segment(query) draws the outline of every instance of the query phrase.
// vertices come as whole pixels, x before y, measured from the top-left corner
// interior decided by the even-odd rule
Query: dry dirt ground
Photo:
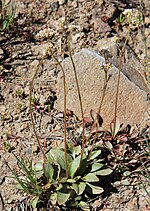
[[[14,186],[14,181],[11,177],[11,172],[5,167],[4,158],[11,166],[16,166],[17,163],[12,154],[12,151],[25,157],[31,156],[32,152],[38,159],[40,153],[35,143],[35,139],[31,123],[29,108],[29,84],[40,59],[43,53],[45,47],[49,41],[40,39],[36,36],[39,31],[49,27],[51,30],[50,41],[53,46],[53,50],[60,61],[67,56],[68,50],[66,44],[66,38],[64,33],[60,26],[62,23],[62,17],[65,17],[68,33],[71,34],[72,39],[71,43],[72,47],[72,52],[78,52],[81,48],[86,47],[93,48],[101,38],[119,36],[123,42],[126,31],[126,26],[123,26],[120,30],[117,24],[117,19],[124,10],[132,8],[137,12],[144,14],[145,20],[145,33],[146,37],[150,36],[150,19],[149,21],[150,4],[148,0],[143,1],[127,0],[60,0],[21,0],[14,0],[15,18],[9,32],[1,30],[0,35],[0,130],[0,210],[2,210],[4,204],[4,210],[31,210],[31,206],[27,208],[28,200],[25,194],[21,194]],[[34,83],[33,95],[35,125],[41,144],[46,137],[47,142],[47,146],[57,143],[63,139],[63,115],[59,111],[55,110],[54,103],[57,98],[56,93],[56,89],[57,77],[59,70],[55,61],[49,55],[45,55],[43,64],[40,68]],[[136,177],[132,179],[132,185],[126,187],[119,181],[114,182],[113,187],[107,189],[105,196],[101,197],[93,203],[93,210],[102,210],[107,211],[112,210],[123,211],[141,211],[150,210],[150,207],[148,195],[142,187],[140,178]],[[128,43],[142,63],[145,55],[145,50],[141,28],[132,31],[132,36]],[[70,136],[75,134],[73,126],[70,130]],[[144,1],[144,5],[139,4]]]

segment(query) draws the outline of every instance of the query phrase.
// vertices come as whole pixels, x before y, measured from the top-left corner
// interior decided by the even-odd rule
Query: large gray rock
[[[89,118],[90,114],[90,110],[93,109],[97,111],[99,106],[103,88],[104,80],[105,75],[102,66],[105,65],[105,59],[94,51],[86,49],[82,49],[81,51],[73,56],[78,76],[84,111],[84,115]],[[136,85],[132,82],[121,72],[120,83],[119,97],[118,108],[118,113],[117,115],[121,123],[134,125],[139,123],[144,124],[148,124],[148,116],[147,112],[149,108],[149,105],[147,99],[147,95],[145,91],[141,89]],[[109,71],[112,76],[109,81],[104,101],[101,112],[101,116],[103,117],[104,121],[104,125],[107,129],[114,116],[114,110],[118,70],[114,65]],[[68,58],[63,61],[63,65],[66,75],[67,97],[67,108],[73,110],[76,115],[81,119],[81,115],[78,96],[72,64],[69,58]],[[63,81],[62,72],[60,72],[59,78],[57,86],[57,96],[56,109],[63,111],[63,102],[64,98],[63,87]]]

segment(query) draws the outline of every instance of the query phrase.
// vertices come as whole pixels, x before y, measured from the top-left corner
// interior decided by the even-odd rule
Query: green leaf
[[[47,159],[45,162],[44,160],[43,168],[45,176],[52,181],[53,180],[54,170],[52,164],[50,164],[50,163]]]
[[[70,183],[75,183],[77,181],[74,179],[67,179],[67,182]]]
[[[60,183],[56,189],[57,191],[63,188],[63,185],[61,184]]]
[[[121,183],[126,186],[132,185],[131,184],[128,179],[123,179],[125,180],[121,180]]]
[[[79,197],[79,195],[75,197],[74,200],[77,206],[78,202],[79,200],[80,202],[82,198],[81,194]]]
[[[92,150],[89,160],[92,160],[99,156],[101,154],[101,150],[94,150],[93,152]]]
[[[7,20],[3,21],[3,29],[6,29],[7,27],[7,21],[5,21]]]
[[[18,184],[16,185],[17,189],[22,190],[24,190],[24,188],[20,183],[16,183]]]
[[[36,164],[34,167],[35,171],[39,171],[43,170],[43,161],[40,161],[37,163]]]
[[[69,189],[65,186],[58,191],[57,192],[57,201],[59,205],[64,205],[66,203],[70,196],[70,189]]]
[[[81,195],[84,191],[86,186],[86,183],[82,182],[78,183],[77,185],[77,183],[73,183],[72,186],[75,191],[77,195]]]
[[[78,205],[81,209],[85,211],[89,211],[90,209],[89,205],[85,202],[83,201],[81,201]]]
[[[41,160],[40,162],[39,160],[39,162],[35,164],[34,168],[33,168],[36,173],[35,173],[37,178],[41,177],[43,174],[43,162],[45,162]]]
[[[67,154],[70,154],[75,160],[76,156],[77,156],[81,154],[81,146],[79,145],[75,147],[72,143],[69,142],[68,145],[68,149],[69,153]]]
[[[64,149],[64,142],[61,142],[58,147],[60,149]]]
[[[107,169],[98,170],[100,171],[95,172],[95,174],[101,176],[105,176],[110,174],[114,171],[109,168],[105,168]]]
[[[30,203],[33,208],[34,209],[35,209],[39,200],[39,196],[35,197],[34,198],[30,200]]]
[[[96,159],[91,162],[92,163],[100,163],[104,161],[104,159]]]
[[[77,170],[77,174],[75,175],[83,175],[83,174],[87,168],[87,157],[86,157],[84,158],[83,158],[80,164],[80,168]]]
[[[124,174],[123,175],[126,177],[132,174],[131,173],[130,171],[126,171],[122,173]]]
[[[55,192],[50,195],[50,200],[53,205],[55,205],[57,201],[57,193]]]
[[[52,184],[51,181],[47,181],[49,182],[43,186],[42,187],[43,192],[44,191],[49,190]]]
[[[81,146],[79,145],[77,146],[76,146],[74,150],[75,150],[75,154],[78,155],[81,153]]]
[[[89,182],[98,182],[99,180],[99,178],[94,174],[96,173],[90,173],[88,174],[84,177],[83,178],[84,181]]]
[[[69,175],[72,179],[73,177],[74,176],[76,172],[79,167],[81,158],[81,155],[80,155],[74,159],[70,164],[69,162],[69,170],[68,168],[69,172]]]
[[[77,181],[81,178],[81,177],[82,176],[77,176],[74,178],[76,182]]]
[[[66,183],[67,181],[67,179],[66,174],[62,176],[64,176],[65,177],[59,178],[59,182],[62,183]],[[63,174],[60,175],[61,177],[62,175]]]
[[[47,153],[47,157],[50,163],[53,163],[54,161],[58,163],[62,168],[62,169],[66,170],[66,166],[65,155],[64,151],[58,148],[59,149],[55,148],[53,150],[53,148]],[[72,162],[72,159],[70,155],[68,153],[67,156],[68,163]]]
[[[61,168],[59,164],[55,162],[54,161],[53,167],[54,171],[53,177],[53,181],[56,180],[54,181],[58,180],[60,174]]]
[[[89,183],[86,184],[91,188],[92,195],[93,194],[100,194],[105,191],[104,190],[102,187],[101,187],[93,185]]]
[[[69,154],[73,156],[74,158],[76,158],[72,155],[75,154],[75,148],[72,142],[68,142],[68,148]],[[63,148],[64,148],[64,147],[63,146]]]
[[[96,171],[100,169],[105,165],[100,163],[99,163],[96,163],[92,164],[92,167],[91,172],[92,172]]]

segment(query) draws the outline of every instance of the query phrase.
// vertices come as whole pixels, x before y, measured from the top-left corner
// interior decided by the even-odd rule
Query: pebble
[[[39,149],[40,148],[36,145],[38,144],[34,144],[32,147],[32,151],[33,153],[37,153]]]
[[[6,176],[5,181],[7,185],[12,185],[16,184],[16,183],[15,179],[8,177],[7,178]]]
[[[39,64],[39,61],[38,60],[34,60],[30,65],[30,68],[31,70],[35,70]]]
[[[145,17],[145,22],[144,20],[145,24],[150,24],[150,18],[149,17]]]
[[[53,11],[57,11],[59,7],[59,3],[57,2],[53,2],[51,6],[51,8]]]
[[[2,60],[4,57],[4,50],[3,52],[2,48],[0,48],[0,59]]]
[[[94,21],[94,32],[99,33],[104,33],[112,31],[111,30],[110,25],[109,27],[108,23],[106,23],[101,20],[101,18],[96,18]]]
[[[62,5],[66,3],[66,0],[60,0],[58,1],[60,6],[61,5]]]

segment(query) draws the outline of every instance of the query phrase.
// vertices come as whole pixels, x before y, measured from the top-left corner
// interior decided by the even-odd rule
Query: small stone
[[[5,181],[7,185],[12,185],[16,184],[16,183],[15,179],[7,177],[6,176]]]
[[[94,32],[97,33],[104,33],[112,31],[111,30],[111,28],[108,24],[108,23],[102,21],[101,18],[95,18],[94,23]]]
[[[64,116],[63,112],[59,112],[61,113],[56,114],[55,117],[57,119],[62,119]]]
[[[32,151],[33,153],[37,153],[39,149],[39,148],[35,143],[32,147]]]
[[[1,113],[4,113],[6,111],[6,107],[3,105],[1,105]]]
[[[32,150],[33,149],[29,148],[26,150],[26,153],[29,157],[32,153]]]
[[[20,132],[21,132],[27,128],[27,124],[24,124],[20,126]]]
[[[81,33],[76,33],[76,34],[72,36],[72,42],[75,43],[77,42],[78,38],[80,38]]]
[[[103,4],[104,0],[95,0],[96,3],[100,6]]]
[[[41,95],[39,99],[40,106],[41,104],[43,106],[46,102],[47,100],[44,95]]]
[[[60,6],[61,5],[62,5],[66,3],[66,0],[60,0],[58,1]]]
[[[150,29],[146,28],[145,30],[145,34],[146,38],[149,38],[150,40]],[[149,44],[149,43],[148,42],[148,44]]]
[[[2,48],[0,48],[0,59],[2,60],[4,57],[4,50],[3,52]]]
[[[29,95],[30,90],[29,86],[26,86],[24,89],[24,91],[25,95]]]
[[[45,116],[42,118],[41,127],[46,129],[48,124],[52,123],[51,122],[51,117],[47,115],[48,116]]]
[[[31,47],[33,54],[33,55],[37,56],[38,55],[43,55],[43,45],[41,44],[42,45],[37,45],[31,46]]]
[[[145,24],[150,24],[150,18],[149,17],[145,17],[145,21],[144,19]]]
[[[59,3],[57,2],[53,2],[51,6],[51,8],[54,12],[58,10],[59,6]]]
[[[18,52],[16,52],[12,55],[12,59],[14,59],[18,57]]]
[[[76,0],[74,1],[72,1],[71,4],[73,8],[77,8],[78,4],[78,1]]]
[[[30,69],[34,71],[34,69],[35,71],[38,65],[39,65],[39,61],[38,60],[34,60],[30,65]]]
[[[8,39],[6,37],[1,35],[0,37],[0,41],[1,43],[6,41]]]

